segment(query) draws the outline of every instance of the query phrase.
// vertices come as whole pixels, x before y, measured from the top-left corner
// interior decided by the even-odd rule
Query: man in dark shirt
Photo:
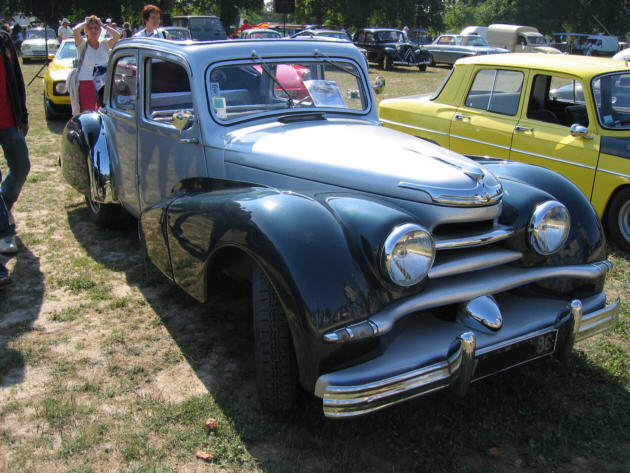
[[[9,170],[8,174],[3,181],[0,172],[0,229],[0,253],[10,254],[18,251],[15,239],[15,224],[10,219],[10,210],[17,199],[30,169],[30,165],[25,137],[28,132],[28,116],[24,83],[17,54],[9,35],[5,31],[0,31],[0,141]],[[10,284],[11,280],[5,266],[0,261],[0,287]]]

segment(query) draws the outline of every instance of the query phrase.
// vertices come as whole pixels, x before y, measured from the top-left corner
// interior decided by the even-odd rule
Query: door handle
[[[459,114],[455,114],[454,116],[455,120],[460,120],[467,119],[471,118],[467,115]]]
[[[529,127],[520,126],[516,126],[515,129],[516,132],[533,132],[533,128]]]
[[[190,144],[195,144],[195,145],[199,144],[199,142],[198,138],[194,137],[192,138],[180,138],[179,141],[183,143]]]

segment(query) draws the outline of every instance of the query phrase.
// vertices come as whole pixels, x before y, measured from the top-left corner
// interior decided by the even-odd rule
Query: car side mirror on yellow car
[[[585,139],[592,139],[592,135],[589,135],[588,130],[588,128],[582,125],[576,123],[572,125],[571,124],[570,131],[571,135],[575,137],[580,136],[584,138]]]

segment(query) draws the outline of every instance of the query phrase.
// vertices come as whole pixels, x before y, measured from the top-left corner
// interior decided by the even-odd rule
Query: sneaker
[[[12,254],[17,253],[18,250],[14,236],[8,236],[0,240],[0,253],[7,254]]]

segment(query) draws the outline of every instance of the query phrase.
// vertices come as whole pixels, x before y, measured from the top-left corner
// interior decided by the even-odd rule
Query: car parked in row
[[[21,53],[23,62],[27,62],[35,60],[41,61],[53,58],[57,49],[59,46],[59,42],[57,38],[56,33],[52,28],[35,27],[25,30],[24,39],[21,45]],[[48,54],[48,59],[46,56],[46,51]]]
[[[508,49],[491,47],[484,38],[478,35],[442,34],[430,44],[424,46],[424,49],[431,54],[431,65],[441,64],[453,65],[459,58],[488,54],[508,53]]]
[[[241,39],[280,39],[284,36],[278,31],[273,29],[267,28],[250,28],[240,32],[239,37]]]
[[[403,32],[399,30],[388,28],[364,28],[357,31],[353,37],[353,41],[357,46],[366,50],[368,61],[372,63],[376,63],[381,69],[390,70],[394,66],[398,65],[413,66],[418,67],[420,71],[426,71],[427,66],[431,61],[431,57],[429,53],[423,49],[410,43],[405,37]]]
[[[68,118],[71,114],[70,97],[66,85],[66,81],[74,62],[77,57],[77,51],[74,39],[65,39],[57,50],[53,59],[46,68],[43,79],[44,85],[44,108],[46,120],[53,120],[61,118]]]
[[[448,388],[462,396],[472,381],[548,356],[566,357],[576,342],[615,325],[619,301],[607,305],[603,284],[611,264],[606,260],[606,243],[593,207],[578,189],[553,171],[520,163],[469,158],[380,125],[365,59],[352,43],[330,40],[248,40],[190,43],[134,38],[117,43],[110,55],[102,109],[72,117],[62,135],[60,162],[65,179],[86,198],[88,213],[97,224],[116,226],[122,207],[138,218],[142,246],[155,267],[193,297],[204,302],[238,282],[251,290],[253,347],[259,396],[264,407],[274,411],[292,408],[300,387],[321,399],[325,416],[340,418],[365,414],[417,396]],[[278,73],[299,70],[301,98],[285,88]]]
[[[543,166],[554,170],[572,180],[590,200],[615,241],[623,249],[630,252],[630,72],[625,62],[579,56],[520,53],[472,57],[458,61],[447,81],[433,94],[384,100],[380,105],[379,114],[385,125],[411,134],[464,154],[485,155]]]

